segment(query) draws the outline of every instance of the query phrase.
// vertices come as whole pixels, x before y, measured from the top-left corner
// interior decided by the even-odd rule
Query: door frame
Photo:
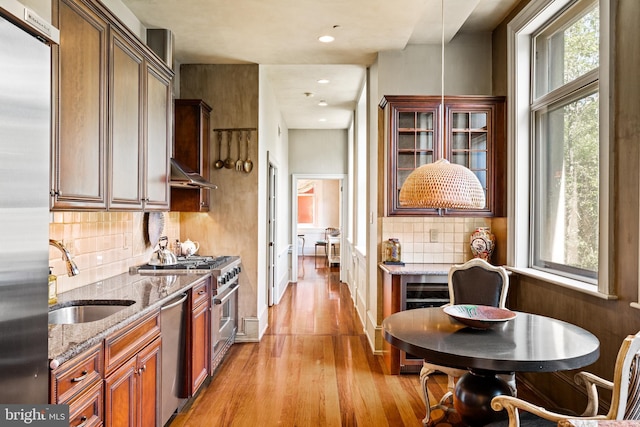
[[[291,242],[292,240],[291,282],[297,282],[298,274],[298,251],[297,228],[298,207],[297,204],[297,188],[298,180],[302,179],[321,180],[338,180],[341,191],[341,199],[339,216],[341,224],[340,243],[341,250],[345,248],[344,239],[348,235],[347,210],[347,181],[348,174],[292,174],[291,199]],[[345,282],[344,269],[345,261],[341,254],[340,271],[340,280]]]

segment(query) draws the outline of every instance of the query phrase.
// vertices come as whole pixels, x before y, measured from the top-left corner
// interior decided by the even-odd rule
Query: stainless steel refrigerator
[[[47,321],[48,300],[47,285],[48,272],[49,176],[49,161],[51,126],[51,43],[56,42],[59,32],[31,10],[14,0],[0,0],[0,403],[47,403],[48,394]]]

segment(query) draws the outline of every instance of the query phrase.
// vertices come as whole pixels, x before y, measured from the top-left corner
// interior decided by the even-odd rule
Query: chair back
[[[336,237],[340,235],[340,229],[332,227],[329,227],[325,229],[325,240],[328,240],[329,235],[330,236],[332,237]]]
[[[635,335],[630,335],[626,337],[621,346],[617,356],[613,380],[613,391],[610,409],[607,418],[619,420],[640,420],[640,353],[640,331]]]
[[[495,266],[480,258],[475,258],[463,264],[452,266],[449,272],[448,280],[450,304],[471,304],[484,305],[505,308],[507,295],[509,286],[509,279],[506,271],[503,267]]]

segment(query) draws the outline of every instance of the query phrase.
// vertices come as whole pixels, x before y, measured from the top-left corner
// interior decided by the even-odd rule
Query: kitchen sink
[[[114,314],[135,303],[133,300],[79,300],[66,303],[62,306],[49,311],[48,316],[48,324],[71,324],[92,322],[103,319]]]

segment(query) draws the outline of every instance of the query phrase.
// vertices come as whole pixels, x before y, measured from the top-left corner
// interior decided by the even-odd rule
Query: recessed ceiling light
[[[328,104],[325,100],[321,100],[318,104],[320,106],[327,106]]]
[[[320,42],[327,43],[333,42],[336,39],[332,36],[328,35],[322,35],[324,36],[320,36],[318,39]]]
[[[321,118],[320,117],[319,122],[325,122],[328,120],[325,118]]]
[[[323,78],[316,81],[320,84],[327,84],[331,81],[329,79]]]

